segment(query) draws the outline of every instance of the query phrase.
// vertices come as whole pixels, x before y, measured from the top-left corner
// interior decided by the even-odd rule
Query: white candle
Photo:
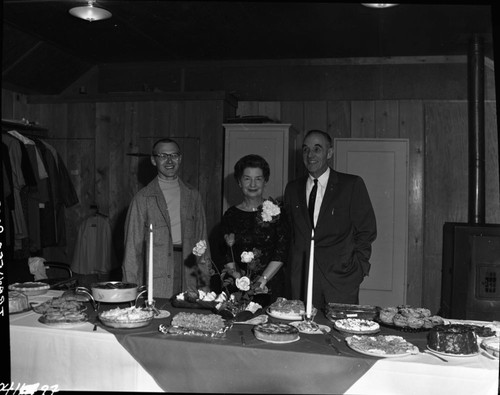
[[[149,244],[148,265],[148,293],[147,291],[148,297],[148,303],[152,304],[153,300],[153,227],[151,223],[150,225],[149,236]]]
[[[311,242],[309,259],[308,276],[307,290],[306,307],[306,315],[309,319],[312,315],[312,301],[313,283],[313,279],[314,257],[314,228],[311,235]]]

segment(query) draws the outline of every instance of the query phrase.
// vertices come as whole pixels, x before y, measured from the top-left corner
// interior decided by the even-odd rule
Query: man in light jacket
[[[139,285],[147,285],[150,229],[152,225],[153,243],[153,296],[168,298],[182,291],[190,290],[194,291],[207,285],[208,277],[208,269],[205,259],[210,257],[208,247],[204,257],[193,256],[192,250],[198,241],[207,240],[206,219],[201,197],[198,191],[178,177],[179,167],[182,161],[182,155],[178,144],[170,139],[161,139],[154,144],[150,161],[157,169],[157,177],[135,195],[129,207],[125,224],[125,254],[123,264],[123,280]]]

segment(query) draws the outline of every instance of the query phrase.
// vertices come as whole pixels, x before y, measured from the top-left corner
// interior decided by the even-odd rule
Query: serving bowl
[[[151,317],[139,320],[125,321],[120,321],[102,318],[103,317],[99,317],[99,320],[106,326],[114,328],[137,328],[147,326],[153,320],[154,316],[153,314]]]
[[[104,325],[115,328],[136,328],[146,326],[153,320],[155,314],[153,310],[147,310],[140,308],[135,307],[123,308],[124,309],[118,308],[99,313],[98,318]]]

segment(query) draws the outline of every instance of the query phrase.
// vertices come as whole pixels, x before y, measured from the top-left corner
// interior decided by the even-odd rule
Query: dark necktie
[[[309,201],[308,205],[309,215],[313,229],[314,227],[314,215],[315,203],[317,192],[317,186],[318,180],[314,178],[314,185],[310,193],[309,197]]]

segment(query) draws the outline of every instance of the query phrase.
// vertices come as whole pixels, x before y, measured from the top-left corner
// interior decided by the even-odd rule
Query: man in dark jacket
[[[285,207],[288,214],[292,229],[291,252],[289,260],[289,281],[292,298],[303,300],[305,296],[312,231],[314,228],[314,260],[312,304],[320,309],[327,303],[344,303],[355,304],[359,303],[359,286],[370,269],[371,244],[376,239],[376,219],[366,187],[361,177],[335,171],[328,166],[328,161],[333,155],[332,140],[328,134],[319,130],[312,130],[307,133],[302,146],[303,160],[309,174],[288,183],[285,192]],[[310,195],[314,196],[309,204]]]

